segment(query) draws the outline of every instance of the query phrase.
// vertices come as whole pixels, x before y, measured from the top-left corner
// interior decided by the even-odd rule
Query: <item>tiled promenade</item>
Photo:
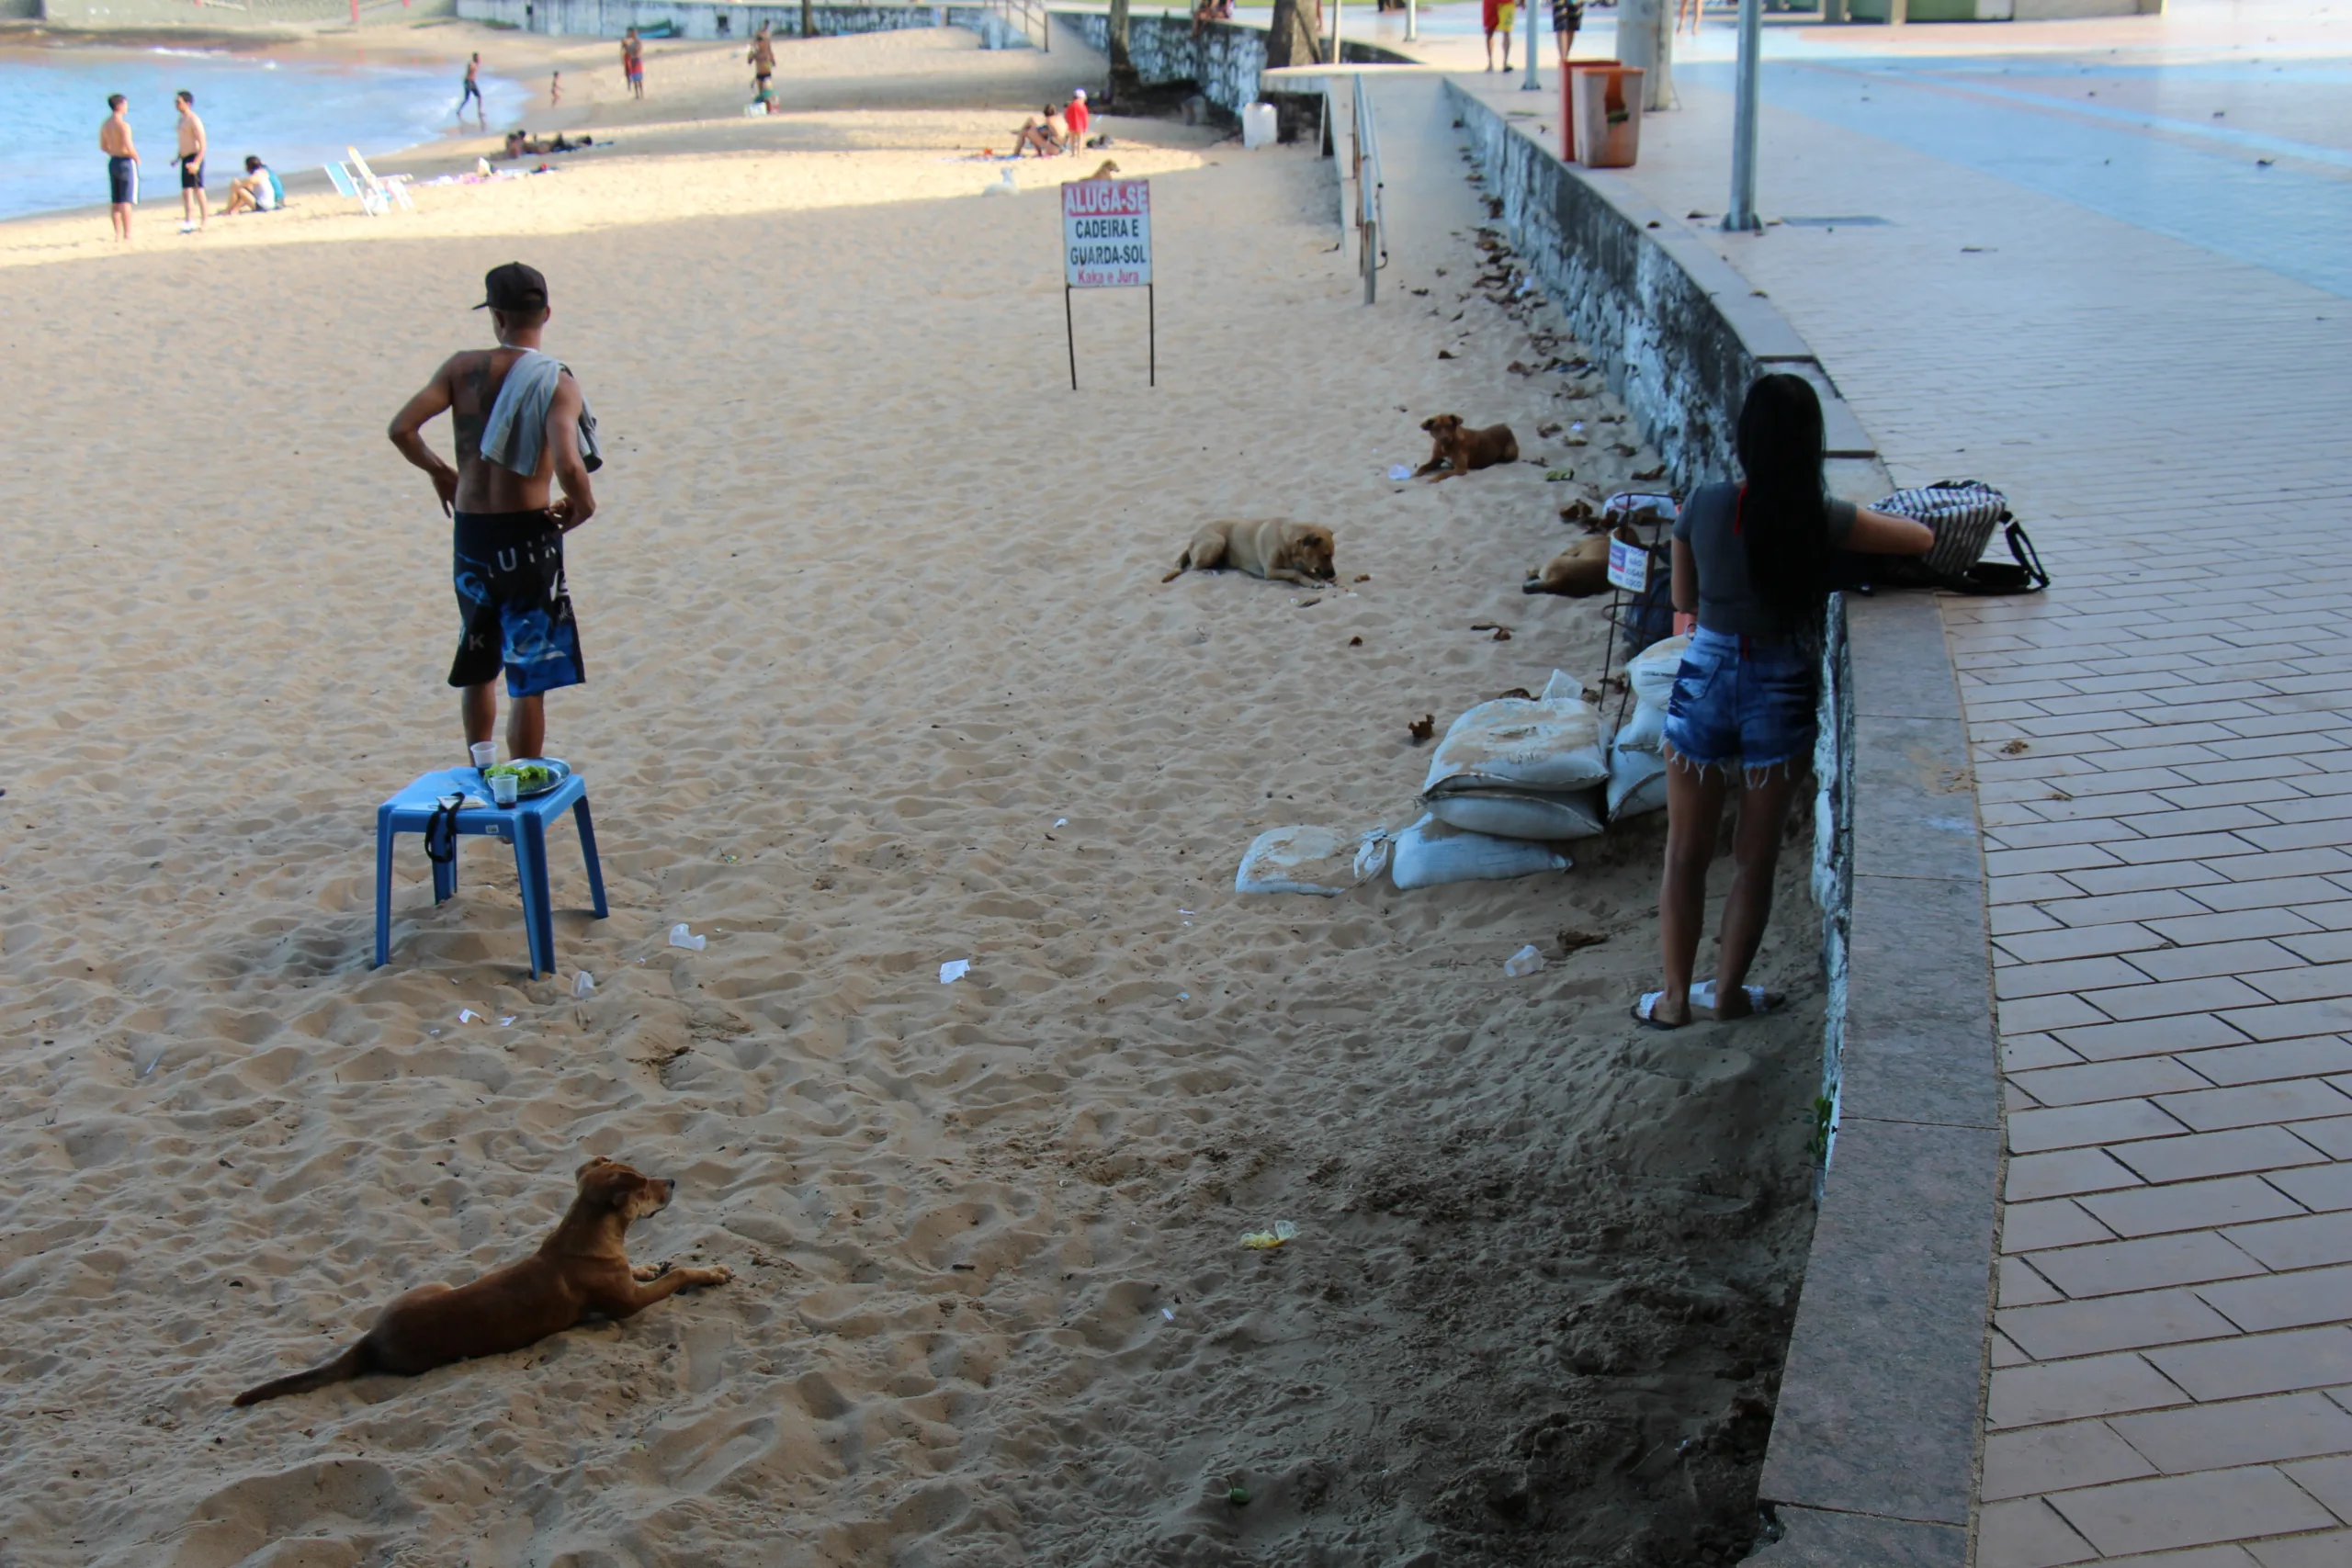
[[[1977,476],[2007,490],[2059,581],[2041,598],[1945,602],[1976,763],[1990,896],[2009,1145],[1975,1540],[1977,1568],[2108,1562],[2166,1568],[2346,1568],[2352,1563],[2352,19],[2301,6],[2176,0],[2165,19],[1842,34],[1847,56],[1791,38],[1768,73],[1762,209],[1769,215],[1884,219],[1883,223],[1786,226],[1718,245],[1820,352],[1902,483]],[[1670,211],[1724,209],[1728,72],[1696,64],[1680,70],[1682,110],[1645,125],[1640,183]],[[1985,56],[2027,48],[2069,51],[2030,61]]]

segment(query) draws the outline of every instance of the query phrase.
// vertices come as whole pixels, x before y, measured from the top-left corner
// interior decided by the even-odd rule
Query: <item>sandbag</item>
[[[1250,843],[1237,872],[1235,886],[1237,894],[1298,894],[1334,897],[1379,874],[1387,862],[1388,838],[1384,830],[1351,836],[1321,826],[1292,826],[1267,829]]]
[[[1626,747],[1621,743],[1612,747],[1611,777],[1606,795],[1608,820],[1615,822],[1657,811],[1666,806],[1667,765],[1662,756],[1655,751]]]
[[[1665,710],[1682,659],[1691,641],[1688,634],[1657,641],[1627,664],[1627,677],[1636,704]]]
[[[1429,813],[1445,825],[1469,831],[1513,839],[1553,840],[1596,836],[1605,826],[1598,790],[1588,789],[1557,794],[1474,791],[1430,797],[1426,803]]]
[[[1606,779],[1609,766],[1601,749],[1599,709],[1578,699],[1544,702],[1515,698],[1498,699],[1471,707],[1453,721],[1433,756],[1422,789],[1427,795],[1480,789],[1550,793],[1592,786]]]
[[[1637,705],[1623,726],[1619,728],[1612,741],[1612,748],[1654,753],[1662,750],[1666,711],[1663,705]],[[1616,769],[1612,759],[1611,775],[1613,780]]]
[[[1509,879],[1571,868],[1570,857],[1548,845],[1460,830],[1424,816],[1396,836],[1391,867],[1394,883],[1401,891],[1460,882]]]

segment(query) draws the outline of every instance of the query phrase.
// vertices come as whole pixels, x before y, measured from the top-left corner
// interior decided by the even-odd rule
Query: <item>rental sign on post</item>
[[[1142,288],[1147,291],[1151,385],[1156,386],[1156,298],[1153,292],[1149,185],[1146,180],[1091,179],[1064,183],[1062,197],[1066,321],[1073,391],[1078,389],[1071,298],[1077,289]]]

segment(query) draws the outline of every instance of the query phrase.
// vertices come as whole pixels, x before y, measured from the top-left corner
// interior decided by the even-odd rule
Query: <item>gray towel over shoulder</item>
[[[537,349],[526,349],[509,369],[484,427],[479,449],[484,459],[526,476],[536,474],[542,457],[548,415],[560,377],[569,372],[566,366]],[[595,437],[595,420],[583,396],[579,419],[579,446],[584,467],[593,473],[602,463]]]

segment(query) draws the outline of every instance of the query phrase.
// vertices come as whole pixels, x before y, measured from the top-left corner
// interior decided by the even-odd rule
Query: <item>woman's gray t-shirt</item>
[[[1721,483],[1701,488],[1683,508],[1673,530],[1675,537],[1690,546],[1696,564],[1700,596],[1699,625],[1718,633],[1779,638],[1793,630],[1757,597],[1748,572],[1746,540],[1738,531],[1740,485]],[[1831,498],[1826,503],[1827,534],[1832,547],[1843,546],[1855,522],[1857,508],[1852,502]]]

